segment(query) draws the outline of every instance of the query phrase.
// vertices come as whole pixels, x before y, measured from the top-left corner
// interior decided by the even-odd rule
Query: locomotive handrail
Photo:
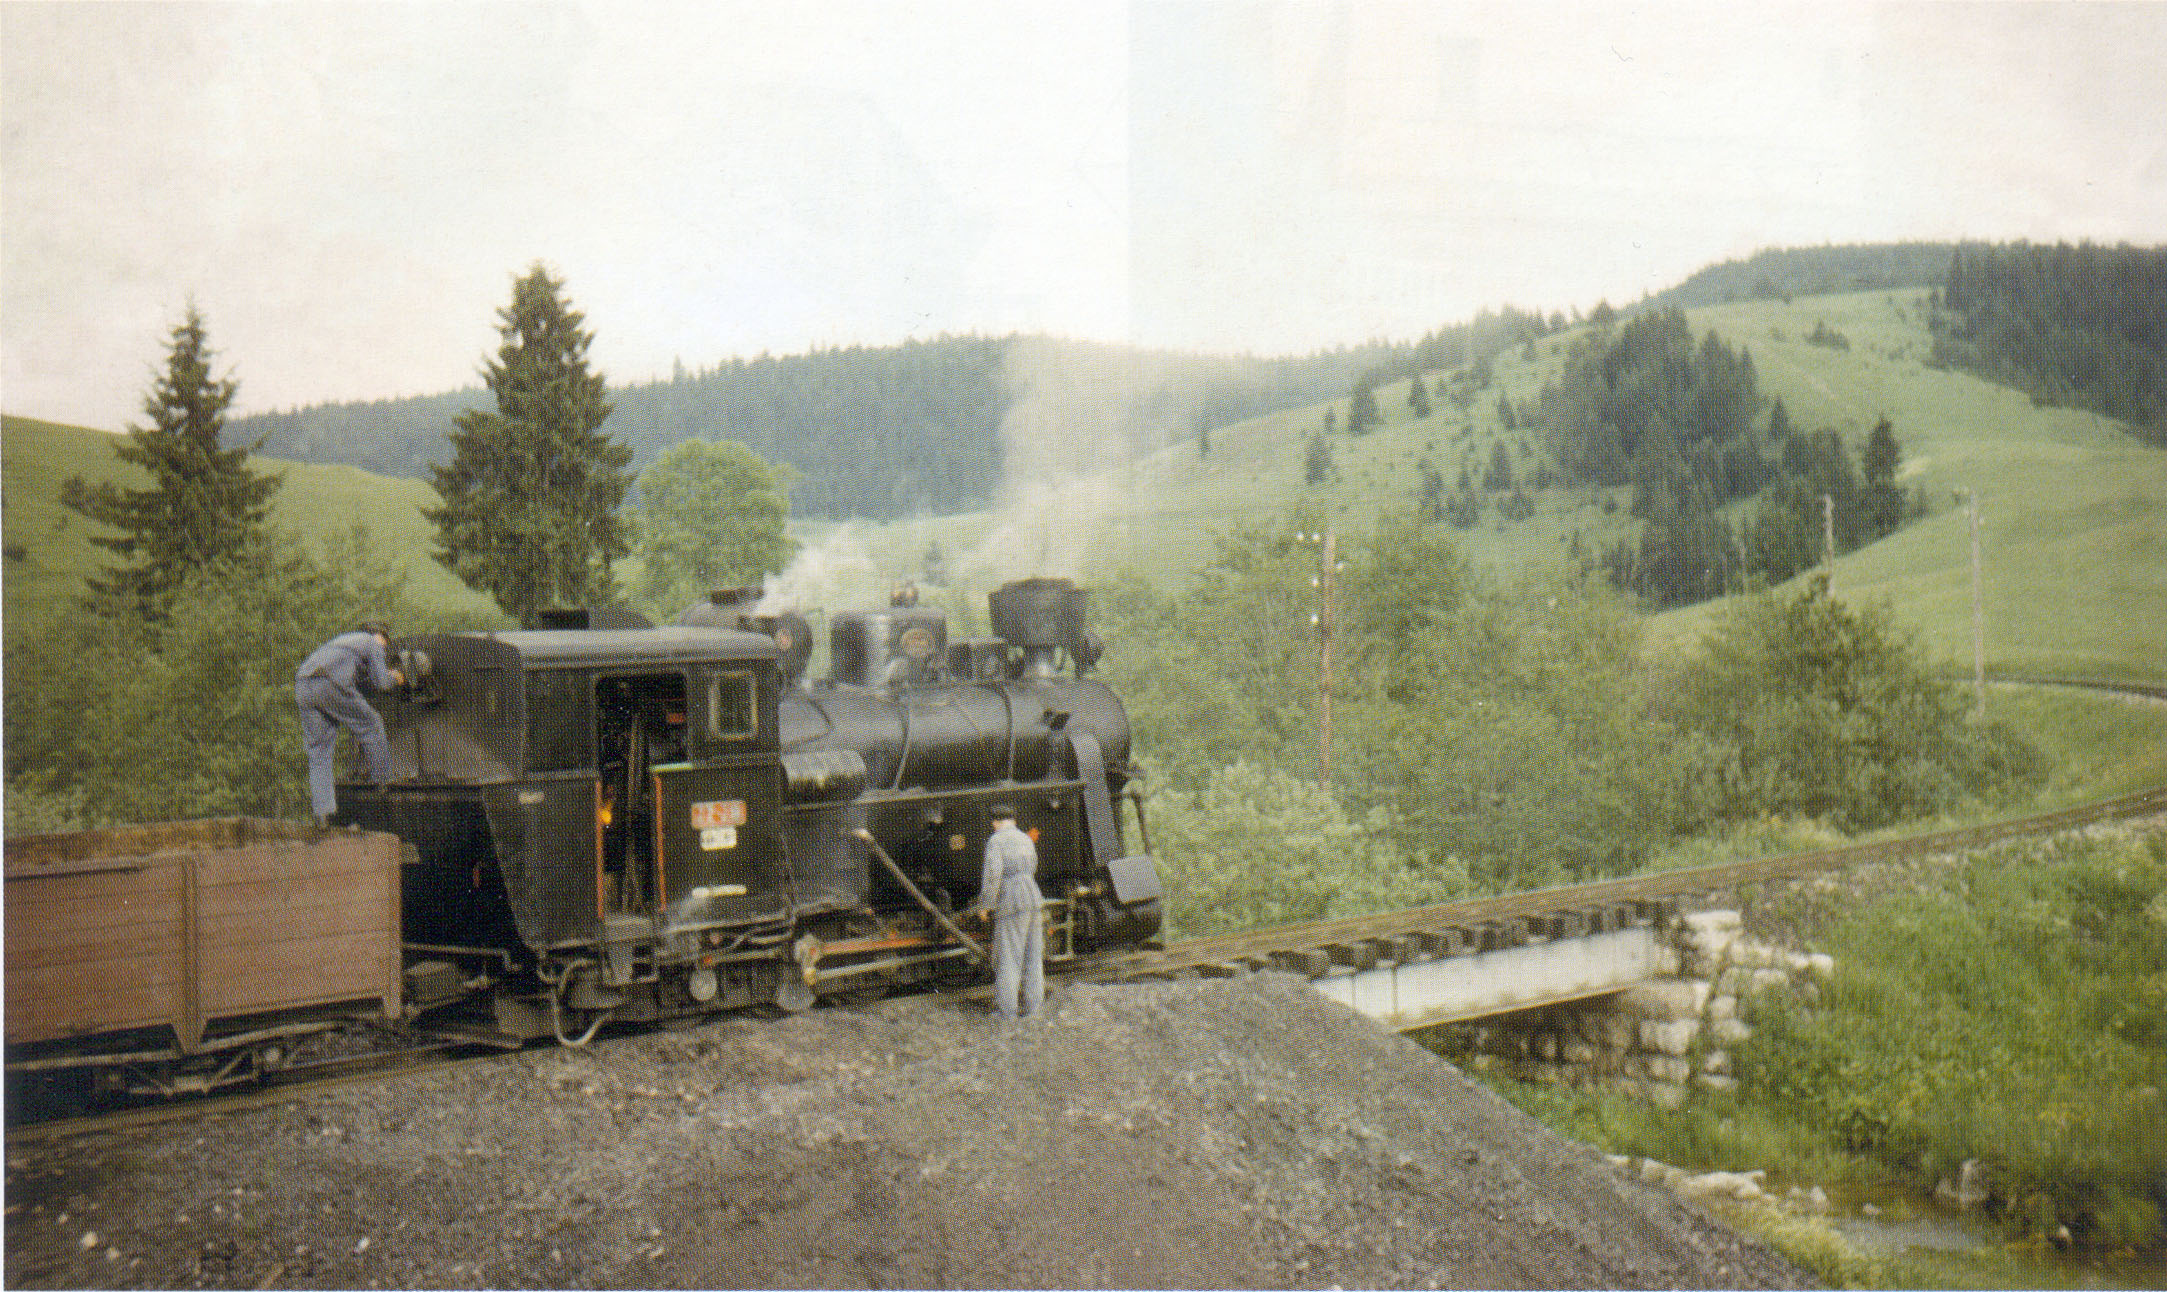
[[[914,734],[913,730],[910,697],[906,692],[897,698],[896,707],[901,734],[901,738],[895,770],[889,790],[900,791],[912,752]]]
[[[995,694],[1004,704],[1005,732],[1005,758],[1004,779],[1012,783],[1015,778],[1015,760],[1018,730],[1013,696],[1006,689],[987,682],[979,682],[978,686]]]

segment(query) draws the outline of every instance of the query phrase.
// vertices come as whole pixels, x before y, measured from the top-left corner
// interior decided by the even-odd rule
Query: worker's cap
[[[989,816],[994,821],[1015,820],[1015,813],[1013,808],[1006,804],[996,804],[991,807]]]

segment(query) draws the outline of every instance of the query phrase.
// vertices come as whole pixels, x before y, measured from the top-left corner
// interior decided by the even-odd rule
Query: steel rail
[[[95,1132],[106,1132],[179,1120],[228,1114],[300,1098],[342,1085],[433,1071],[494,1047],[456,1041],[432,1041],[402,1049],[316,1061],[262,1074],[253,1085],[172,1098],[159,1103],[144,1102],[78,1115],[10,1123],[4,1133],[9,1147]]]

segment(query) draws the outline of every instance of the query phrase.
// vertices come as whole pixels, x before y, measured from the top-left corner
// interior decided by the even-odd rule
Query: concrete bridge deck
[[[1458,957],[1383,963],[1367,969],[1338,968],[1310,980],[1320,994],[1402,1031],[1614,993],[1672,971],[1676,955],[1655,925],[1645,924],[1484,951]]]

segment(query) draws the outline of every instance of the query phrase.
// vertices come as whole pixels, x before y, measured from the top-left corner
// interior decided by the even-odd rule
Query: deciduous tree
[[[1919,646],[1877,606],[1858,611],[1830,595],[1818,578],[1793,597],[1761,596],[1727,609],[1668,693],[1681,728],[1710,742],[1699,800],[1734,822],[1769,813],[1823,819],[1848,832],[1877,828],[1908,817],[1934,814],[2036,782],[2044,766],[2038,751],[2001,724],[1971,724],[1967,696],[1930,672]]]
[[[752,582],[784,568],[797,548],[785,532],[789,511],[788,489],[796,473],[786,465],[771,465],[738,441],[684,440],[654,460],[639,476],[638,550],[644,562],[648,595],[668,601],[684,594]]]

